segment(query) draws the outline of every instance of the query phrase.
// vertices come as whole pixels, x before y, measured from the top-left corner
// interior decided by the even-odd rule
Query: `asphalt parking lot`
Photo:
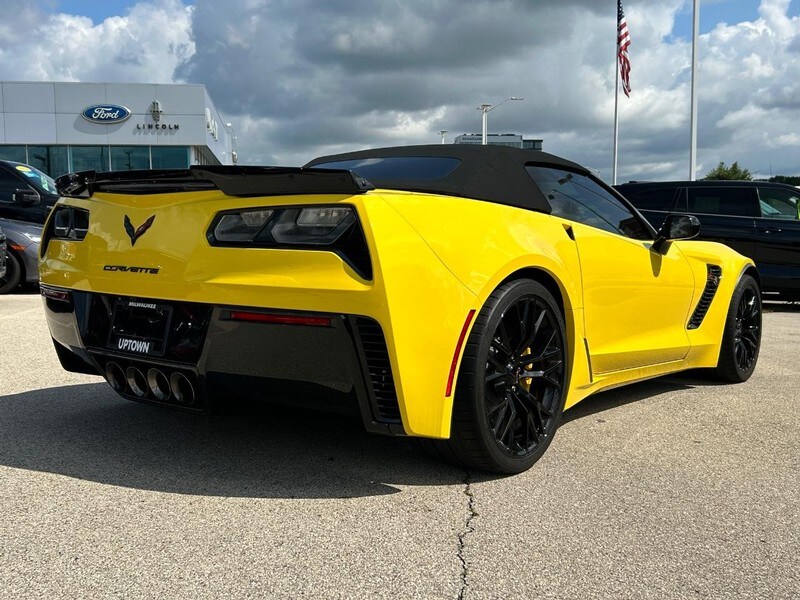
[[[2,598],[266,598],[745,598],[786,599],[800,597],[800,393],[800,308],[775,304],[765,316],[762,352],[756,374],[745,385],[721,386],[689,376],[664,378],[600,394],[571,409],[545,457],[527,473],[507,478],[469,474],[426,458],[412,441],[364,434],[359,423],[342,417],[274,410],[216,416],[195,415],[126,402],[98,377],[69,374],[61,370],[50,342],[37,293],[0,296],[0,591]]]

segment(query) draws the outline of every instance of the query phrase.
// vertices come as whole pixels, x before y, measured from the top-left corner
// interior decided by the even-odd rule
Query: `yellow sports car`
[[[687,241],[700,231],[696,217],[672,214],[658,233],[625,200],[581,166],[546,153],[495,146],[437,145],[377,149],[318,158],[302,168],[206,166],[174,171],[88,172],[67,175],[57,181],[62,197],[50,215],[41,244],[41,290],[56,351],[66,370],[101,374],[124,398],[200,410],[222,405],[233,395],[357,412],[370,432],[421,437],[444,457],[468,467],[497,472],[519,472],[530,467],[550,445],[563,410],[598,390],[686,369],[707,368],[724,381],[742,382],[752,375],[759,353],[761,326],[760,278],[751,260],[718,243]]]

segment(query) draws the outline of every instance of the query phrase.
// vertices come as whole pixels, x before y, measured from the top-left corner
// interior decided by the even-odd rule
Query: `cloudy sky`
[[[419,143],[439,143],[439,130],[448,130],[447,137],[481,131],[479,103],[497,103],[510,96],[525,97],[523,102],[508,102],[489,114],[489,130],[544,139],[544,149],[592,167],[609,181],[612,161],[616,16],[614,0],[194,0],[3,0],[3,19],[0,23],[0,80],[201,83],[237,132],[240,158],[243,164],[299,165],[317,155],[360,148]],[[720,161],[737,162],[759,176],[800,174],[800,0],[703,0],[701,7],[698,160],[699,177]],[[689,168],[689,91],[691,56],[691,0],[623,0],[631,33],[632,97],[621,96],[619,180],[687,178]]]

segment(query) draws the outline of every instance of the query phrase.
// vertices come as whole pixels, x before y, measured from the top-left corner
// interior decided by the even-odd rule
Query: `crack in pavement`
[[[466,545],[466,537],[475,531],[472,521],[479,515],[475,508],[475,498],[471,488],[471,475],[467,472],[463,481],[465,486],[463,492],[468,498],[467,509],[468,507],[468,514],[464,528],[459,534],[458,539],[458,547],[457,556],[461,565],[461,588],[458,595],[458,600],[465,600],[467,592],[469,568],[464,553]]]

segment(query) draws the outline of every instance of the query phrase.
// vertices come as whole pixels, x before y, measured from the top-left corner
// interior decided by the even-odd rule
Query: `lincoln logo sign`
[[[89,106],[84,109],[81,114],[87,120],[94,123],[108,124],[119,123],[128,119],[131,115],[131,111],[127,108],[123,106],[111,104],[103,104]]]

